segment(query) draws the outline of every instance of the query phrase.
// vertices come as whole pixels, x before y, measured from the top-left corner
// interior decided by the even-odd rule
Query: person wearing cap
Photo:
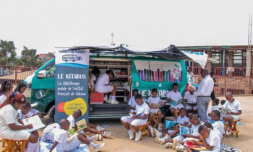
[[[195,93],[193,92],[197,89],[193,86],[191,85],[188,86],[188,90],[186,93],[185,91],[184,100],[186,103],[186,107],[187,113],[195,113],[196,115],[197,111],[197,97]]]
[[[11,103],[7,105],[0,109],[0,137],[4,139],[15,140],[28,140],[27,152],[39,152],[39,146],[38,142],[39,136],[37,131],[33,131],[31,134],[27,129],[33,128],[32,124],[26,125],[24,125],[20,124],[18,120],[19,120],[18,109],[21,109],[26,102],[25,96],[21,93],[17,93],[13,98]]]

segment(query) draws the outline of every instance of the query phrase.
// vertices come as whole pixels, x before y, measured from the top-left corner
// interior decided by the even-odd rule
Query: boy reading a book
[[[229,109],[230,112],[227,112],[227,117],[222,118],[227,121],[229,126],[226,132],[227,135],[230,135],[232,130],[232,126],[234,122],[234,121],[238,121],[239,120],[239,116],[242,112],[242,110],[240,102],[233,98],[233,96],[231,92],[227,92],[225,96],[227,101],[224,106],[224,108]]]
[[[157,96],[157,89],[153,88],[155,89],[152,89],[151,94],[152,96],[148,98],[147,104],[148,102],[150,109],[149,118],[149,122],[152,122],[153,120],[153,118],[156,114],[158,117],[159,122],[158,126],[158,130],[161,131],[162,129],[162,125],[161,120],[162,122],[163,115],[159,108],[160,107],[160,103],[161,103],[160,97]]]
[[[30,103],[28,102],[27,101],[23,107],[21,107],[23,108],[18,110],[19,116],[19,117],[22,121],[23,119],[31,117],[37,115],[40,117],[41,115],[41,113],[35,109],[32,108]]]
[[[197,112],[197,97],[195,93],[193,92],[197,89],[193,86],[191,85],[189,85],[188,88],[189,91],[185,92],[184,99],[185,103],[186,101],[186,105],[187,113],[188,113],[192,112],[196,114]]]
[[[220,111],[216,110],[214,110],[213,112],[212,110],[211,116],[211,120],[212,120],[215,122],[211,125],[218,130],[219,130],[220,134],[220,137],[222,140],[223,136],[224,132],[225,134],[224,126],[223,122],[220,121]]]
[[[147,122],[148,117],[150,108],[149,107],[143,100],[143,98],[141,94],[137,94],[136,96],[135,94],[135,99],[137,106],[136,104],[136,109],[132,116],[125,116],[121,117],[121,122],[124,127],[128,130],[129,138],[130,139],[134,139],[134,133],[135,135],[135,139],[136,141],[140,140],[141,136],[141,132],[139,131],[139,127],[146,124]],[[133,130],[131,129],[132,127],[133,129]]]
[[[84,143],[94,148],[95,152],[97,152],[101,150],[104,146],[104,144],[96,144],[90,141],[93,139],[91,139],[89,140],[82,135],[78,134],[71,140],[69,140],[70,134],[68,131],[70,127],[70,123],[68,120],[64,119],[63,118],[60,122],[60,125],[61,129],[57,128],[52,129],[50,132],[54,139],[53,141],[54,143],[51,148],[50,151],[51,152],[56,148],[56,151],[63,152],[67,151],[71,151],[80,146],[80,144]]]
[[[208,127],[204,125],[200,125],[198,129],[198,131],[200,135],[200,139],[199,141],[195,140],[188,140],[188,142],[191,142],[197,145],[205,147],[205,149],[206,149],[213,152],[220,152],[220,139],[218,135],[218,134],[211,130],[212,129],[206,128]],[[188,152],[192,152],[192,150],[187,146],[186,145],[186,149]]]
[[[109,137],[111,133],[112,132],[104,132],[104,130],[105,128],[98,126],[100,125],[96,126],[89,123],[87,123],[87,127],[82,131],[79,133],[89,132],[97,134],[98,138],[97,140],[102,140],[103,137]],[[74,111],[72,115],[69,115],[69,117],[67,119],[70,123],[71,128],[75,131],[76,129],[75,120],[82,116],[82,113],[80,109],[76,109],[78,110]]]
[[[154,128],[153,129],[154,134],[156,138],[155,139],[156,143],[160,144],[164,144],[166,140],[167,139],[171,139],[171,138],[176,136],[179,132],[179,125],[187,126],[189,122],[189,120],[187,116],[186,115],[186,110],[185,108],[181,108],[179,114],[178,118],[177,119],[177,126],[176,124],[173,128],[173,130],[168,130],[168,134],[167,132],[164,137],[162,137],[163,133],[158,131]]]
[[[132,92],[133,95],[130,99],[128,103],[128,104],[130,107],[130,113],[136,112],[135,111],[136,103],[135,99],[134,99],[136,94],[138,94],[138,89],[134,89]]]
[[[219,110],[219,105],[218,107],[219,103],[219,99],[216,98],[212,100],[212,105],[211,112],[215,110]],[[208,113],[208,120],[212,119],[210,118],[211,114],[212,113]]]
[[[184,142],[188,140],[196,139],[196,140],[200,138],[200,136],[198,132],[198,127],[200,126],[200,122],[197,116],[196,115],[192,115],[190,121],[191,123],[192,124],[186,127],[180,126],[180,134],[175,137],[172,139],[166,139],[165,142],[166,142],[165,147],[168,148],[172,148],[174,150],[180,150],[184,149]],[[189,133],[185,132],[182,131],[185,130],[189,131]],[[179,146],[178,144],[179,142]]]
[[[178,90],[178,83],[173,83],[172,89],[174,90],[170,91],[166,94],[167,99],[168,98],[167,100],[171,102],[170,108],[171,112],[171,113],[174,117],[175,114],[175,111],[178,109],[184,108],[185,107],[181,104],[180,100],[182,100],[182,96],[180,92]],[[175,105],[171,104],[174,103],[175,103]]]

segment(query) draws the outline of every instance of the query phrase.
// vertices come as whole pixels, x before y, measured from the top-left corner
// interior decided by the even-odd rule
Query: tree
[[[29,48],[25,46],[24,45],[23,50],[21,53],[21,60],[24,64],[24,66],[29,67],[37,68],[43,64],[41,63],[38,61],[37,61],[39,56],[37,55],[36,54],[37,50],[35,49],[27,49]]]
[[[15,60],[16,54],[15,49],[16,51],[15,45],[13,41],[8,41],[0,40],[0,64],[3,65],[12,65]]]

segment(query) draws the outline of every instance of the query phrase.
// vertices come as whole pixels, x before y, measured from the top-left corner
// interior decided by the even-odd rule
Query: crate
[[[104,93],[92,92],[90,94],[90,104],[103,104],[104,100]]]

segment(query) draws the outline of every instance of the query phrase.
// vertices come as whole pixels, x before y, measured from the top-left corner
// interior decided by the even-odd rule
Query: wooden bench
[[[3,149],[4,147],[3,152],[17,152],[15,151],[25,152],[25,148],[28,141],[26,140],[13,140],[3,139],[2,145]],[[6,148],[5,146],[6,143]]]

